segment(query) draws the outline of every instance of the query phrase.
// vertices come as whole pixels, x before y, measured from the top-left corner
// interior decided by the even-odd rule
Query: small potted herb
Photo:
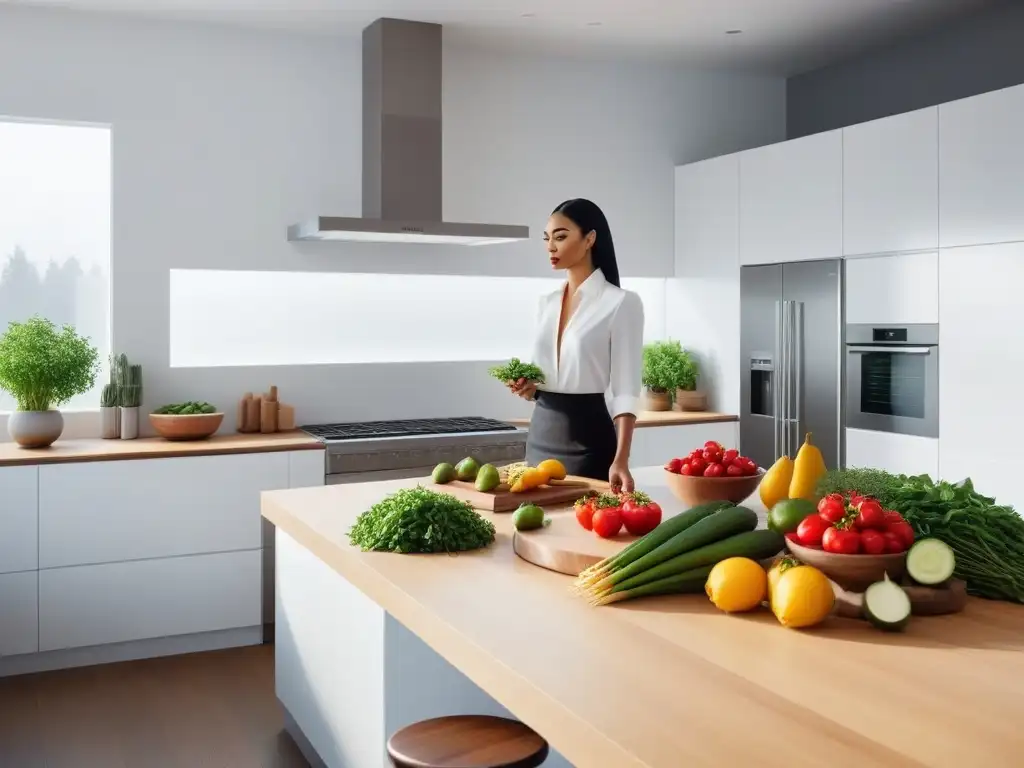
[[[707,406],[707,398],[705,393],[697,390],[697,384],[699,372],[698,365],[689,353],[685,352],[686,356],[685,364],[682,371],[683,376],[678,385],[676,392],[676,406],[683,411],[705,411]]]
[[[8,430],[13,440],[24,448],[46,448],[57,440],[63,432],[64,421],[60,411],[54,408],[93,388],[99,371],[98,352],[87,339],[78,335],[72,326],[66,325],[59,329],[49,320],[35,316],[24,322],[11,322],[0,340],[0,388],[9,393],[17,403],[17,410],[9,417]]]
[[[117,357],[115,374],[117,383],[118,401],[120,408],[120,439],[136,439],[139,434],[139,409],[141,405],[143,393],[142,380],[142,365],[129,364],[126,355],[122,354]]]
[[[664,411],[671,410],[673,397],[680,385],[687,380],[687,372],[692,364],[688,354],[681,346],[680,342],[668,340],[652,342],[643,347],[642,382],[647,391],[647,410]]]

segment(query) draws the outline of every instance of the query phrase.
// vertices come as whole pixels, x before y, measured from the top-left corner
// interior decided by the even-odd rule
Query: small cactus
[[[111,382],[104,385],[101,394],[101,407],[108,408],[119,406],[119,392],[118,387],[115,383]]]

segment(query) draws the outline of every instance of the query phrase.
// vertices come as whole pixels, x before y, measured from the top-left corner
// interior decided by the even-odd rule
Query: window
[[[529,357],[539,296],[558,287],[560,279],[477,276],[172,270],[170,276],[170,366],[191,367],[501,360],[512,356]],[[647,341],[665,336],[664,279],[624,279],[623,286],[640,294],[645,306]]]
[[[111,145],[109,128],[0,120],[0,334],[6,330],[9,321],[24,321],[36,313],[59,325],[72,324],[80,335],[90,337],[105,366],[110,352],[110,319],[109,314],[111,199]],[[69,410],[97,408],[105,376],[100,376],[94,389],[61,407]],[[0,412],[14,410],[15,404],[10,396],[0,390]]]

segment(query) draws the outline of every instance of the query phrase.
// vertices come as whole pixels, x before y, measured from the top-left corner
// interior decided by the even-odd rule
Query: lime
[[[784,534],[795,531],[801,522],[808,516],[816,513],[816,507],[814,503],[805,499],[786,499],[775,504],[768,513],[767,527],[778,532]]]

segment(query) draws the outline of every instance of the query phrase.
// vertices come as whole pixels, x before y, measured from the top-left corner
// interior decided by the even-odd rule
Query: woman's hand
[[[534,400],[536,394],[537,388],[535,383],[521,377],[518,381],[512,381],[508,382],[508,386],[513,393],[527,400]]]
[[[634,481],[629,470],[627,462],[616,459],[612,464],[609,471],[609,482],[613,493],[632,493],[634,489]]]

